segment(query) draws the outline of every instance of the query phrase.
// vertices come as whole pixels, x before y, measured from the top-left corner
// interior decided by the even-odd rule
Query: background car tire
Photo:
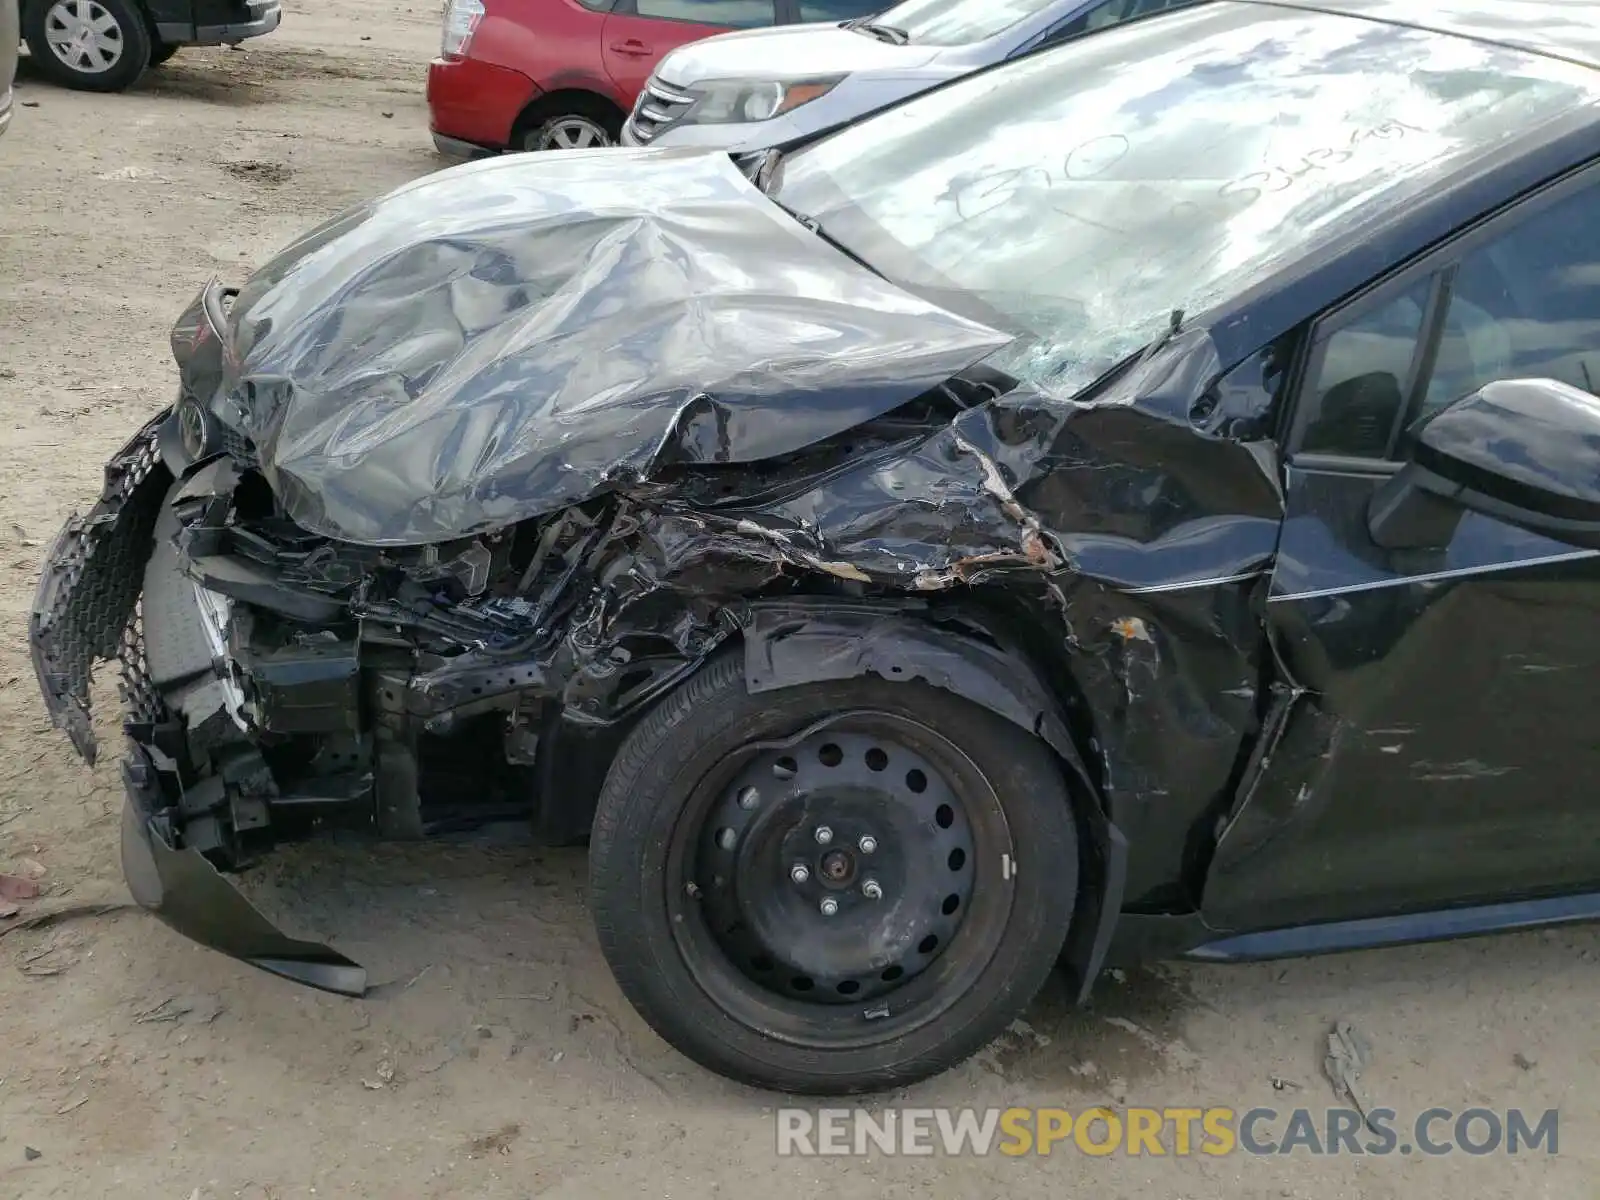
[[[649,713],[627,737],[601,790],[590,848],[590,905],[605,956],[629,1001],[660,1035],[688,1057],[717,1073],[758,1086],[794,1093],[840,1095],[898,1087],[940,1073],[981,1049],[1017,1018],[1045,982],[1064,943],[1076,902],[1078,863],[1076,826],[1066,785],[1049,749],[1029,733],[951,693],[922,684],[867,677],[750,695],[745,688],[742,656],[729,653],[714,660]],[[967,920],[985,904],[1002,919],[949,939],[946,956],[964,955],[975,964],[932,971],[922,993],[942,996],[921,1024],[911,1024],[918,1003],[908,991],[893,1016],[882,1019],[861,1004],[812,1004],[806,1009],[844,1034],[849,1045],[794,1037],[796,999],[737,995],[731,1004],[722,978],[735,972],[728,958],[719,965],[684,949],[685,929],[714,919],[700,916],[704,898],[697,885],[679,883],[672,862],[696,795],[716,794],[738,747],[803,731],[832,716],[867,710],[939,730],[988,781],[986,805],[1002,813],[1016,850],[982,868]],[[781,1019],[751,1021],[746,1017],[768,1000],[786,1007]],[[943,984],[947,976],[968,981],[963,991]],[[787,823],[788,811],[773,811],[776,822]]]
[[[617,145],[620,138],[623,116],[601,101],[585,102],[580,97],[562,103],[562,112],[535,113],[524,125],[517,137],[515,148],[524,151],[534,151],[590,148],[602,145]]]
[[[153,42],[149,60],[149,66],[154,67],[160,66],[169,60],[182,48],[180,44],[162,42],[157,40]]]
[[[137,80],[151,59],[151,36],[143,13],[129,0],[30,0],[23,14],[23,33],[35,69],[50,81],[73,89],[100,92],[115,92],[126,88]],[[56,50],[51,42],[80,28],[87,21],[103,38],[99,49],[85,51],[88,63],[112,53],[103,47],[115,43],[115,57],[102,69],[89,69],[88,65],[71,66]],[[85,64],[85,57],[79,55],[78,61]]]

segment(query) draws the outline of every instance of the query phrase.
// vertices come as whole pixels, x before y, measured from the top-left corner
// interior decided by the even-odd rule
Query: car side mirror
[[[1369,531],[1377,545],[1392,549],[1446,545],[1462,511],[1475,511],[1580,547],[1600,549],[1600,397],[1552,379],[1514,379],[1491,382],[1449,405],[1410,431],[1410,460],[1373,497],[1368,512]]]

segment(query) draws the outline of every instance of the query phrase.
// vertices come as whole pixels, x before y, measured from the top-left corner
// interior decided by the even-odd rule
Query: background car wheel
[[[142,73],[151,57],[151,38],[143,14],[127,0],[35,0],[26,7],[22,31],[36,69],[53,82],[76,89],[105,92],[119,91],[131,85]]]
[[[527,151],[586,149],[617,144],[620,136],[621,118],[612,113],[603,112],[599,105],[539,117],[522,132],[518,148]]]
[[[154,41],[152,47],[148,64],[152,67],[161,66],[175,55],[181,47],[179,44]]]
[[[903,1085],[936,1074],[981,1049],[1019,1015],[1046,979],[1065,939],[1076,899],[1078,856],[1071,800],[1050,751],[1033,736],[957,696],[922,684],[865,678],[749,695],[738,654],[719,657],[644,718],[624,742],[601,792],[590,850],[590,902],[604,953],[625,994],[649,1023],[681,1052],[715,1072],[758,1086],[799,1093],[846,1094]]]

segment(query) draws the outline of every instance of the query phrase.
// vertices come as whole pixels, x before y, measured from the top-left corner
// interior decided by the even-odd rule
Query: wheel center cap
[[[833,850],[823,855],[820,864],[821,874],[831,882],[841,882],[850,878],[854,871],[854,862],[852,856],[844,850]]]

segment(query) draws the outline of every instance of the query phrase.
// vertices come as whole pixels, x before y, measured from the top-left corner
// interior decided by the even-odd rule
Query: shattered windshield
[[[1019,336],[996,364],[1046,390],[1069,396],[1160,333],[1175,309],[1195,314],[1265,279],[1290,256],[1299,257],[1425,192],[1458,167],[1600,97],[1600,73],[1486,43],[1316,12],[1219,3],[1179,11],[1094,35],[944,88],[839,133],[787,159],[772,187],[773,198],[898,284]]]
[[[873,23],[905,31],[911,44],[933,46],[954,46],[971,44],[996,35],[1049,6],[1052,0],[907,0],[874,18]]]

